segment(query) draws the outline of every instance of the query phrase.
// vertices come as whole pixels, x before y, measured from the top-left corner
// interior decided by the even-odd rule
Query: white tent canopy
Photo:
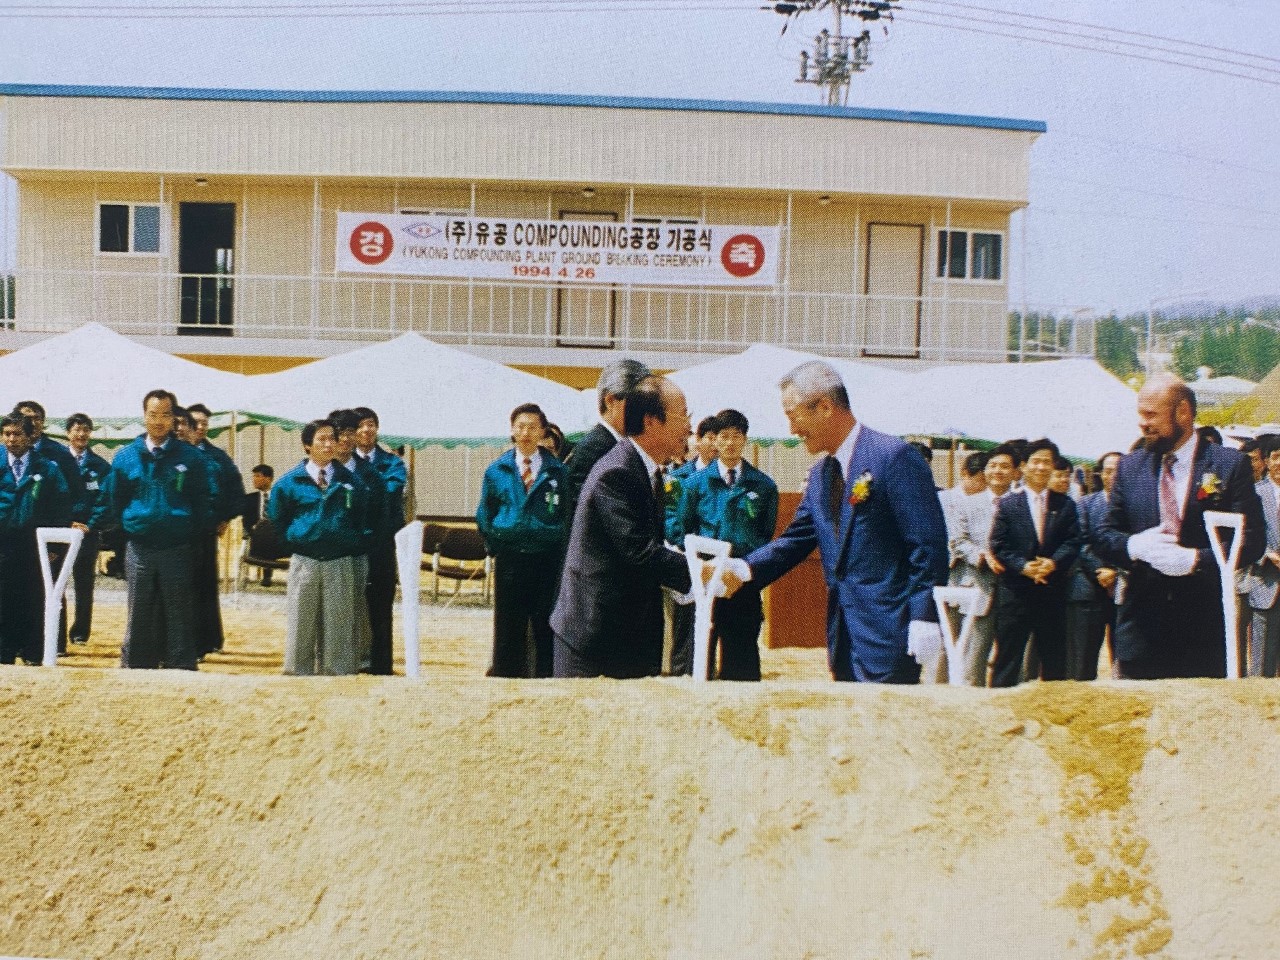
[[[508,444],[510,410],[527,401],[538,404],[549,418],[569,434],[584,429],[585,419],[577,390],[408,333],[397,338],[280,372],[254,376],[239,407],[260,420],[294,426],[325,416],[332,409],[367,405],[378,413],[382,435],[388,443],[417,446]]]
[[[1134,392],[1092,360],[1081,359],[1004,364],[961,364],[908,373],[875,364],[830,358],[767,346],[753,346],[739,355],[687,368],[671,375],[685,392],[694,421],[729,406],[738,409],[750,419],[752,437],[766,444],[788,438],[790,431],[780,406],[778,379],[800,363],[824,358],[840,372],[859,420],[878,430],[899,435],[950,437],[990,443],[1018,437],[1033,439],[1047,435],[1058,443],[1065,456],[1092,458],[1110,450],[1126,450],[1138,435]]]
[[[216,411],[233,410],[246,391],[247,376],[221,371],[137,343],[98,324],[88,324],[68,333],[54,336],[0,358],[0,406],[6,411],[22,400],[35,400],[45,406],[51,430],[72,413],[85,412],[103,425],[131,429],[141,422],[141,400],[148,391],[160,388],[171,390],[185,403],[201,402]]]

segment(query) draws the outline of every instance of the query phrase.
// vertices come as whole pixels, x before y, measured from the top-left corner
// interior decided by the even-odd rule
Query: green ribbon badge
[[[179,464],[174,467],[176,475],[175,480],[175,490],[180,494],[183,490],[187,469],[186,465],[182,464]]]
[[[39,496],[43,477],[39,474],[32,475],[32,487],[31,498],[34,502]]]

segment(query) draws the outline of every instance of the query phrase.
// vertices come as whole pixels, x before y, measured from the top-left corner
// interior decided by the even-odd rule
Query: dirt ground
[[[423,678],[282,678],[282,600],[256,590],[226,600],[227,648],[192,674],[101,669],[117,664],[123,594],[102,591],[93,642],[57,669],[0,668],[0,770],[7,800],[0,812],[0,954],[55,958],[667,958],[671,960],[969,958],[1272,958],[1280,941],[1280,689],[1278,681],[1032,684],[1008,693],[938,687],[882,689],[830,684],[820,651],[764,651],[766,683],[691,686],[688,681],[486,681],[489,609],[461,604],[424,610]]]

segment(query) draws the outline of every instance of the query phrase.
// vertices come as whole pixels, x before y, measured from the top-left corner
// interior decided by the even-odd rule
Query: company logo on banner
[[[536,220],[339,212],[337,220],[336,264],[339,271],[471,279],[531,280],[558,283],[659,285],[664,286],[769,286],[778,282],[778,228],[720,225]]]

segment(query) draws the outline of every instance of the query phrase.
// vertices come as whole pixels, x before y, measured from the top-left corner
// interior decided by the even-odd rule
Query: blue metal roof
[[[1048,127],[1041,121],[898,110],[797,104],[598,95],[438,91],[327,91],[19,84],[0,84],[0,96],[27,97],[68,97],[294,103],[457,103],[588,107],[825,117],[985,128],[1045,133]]]

